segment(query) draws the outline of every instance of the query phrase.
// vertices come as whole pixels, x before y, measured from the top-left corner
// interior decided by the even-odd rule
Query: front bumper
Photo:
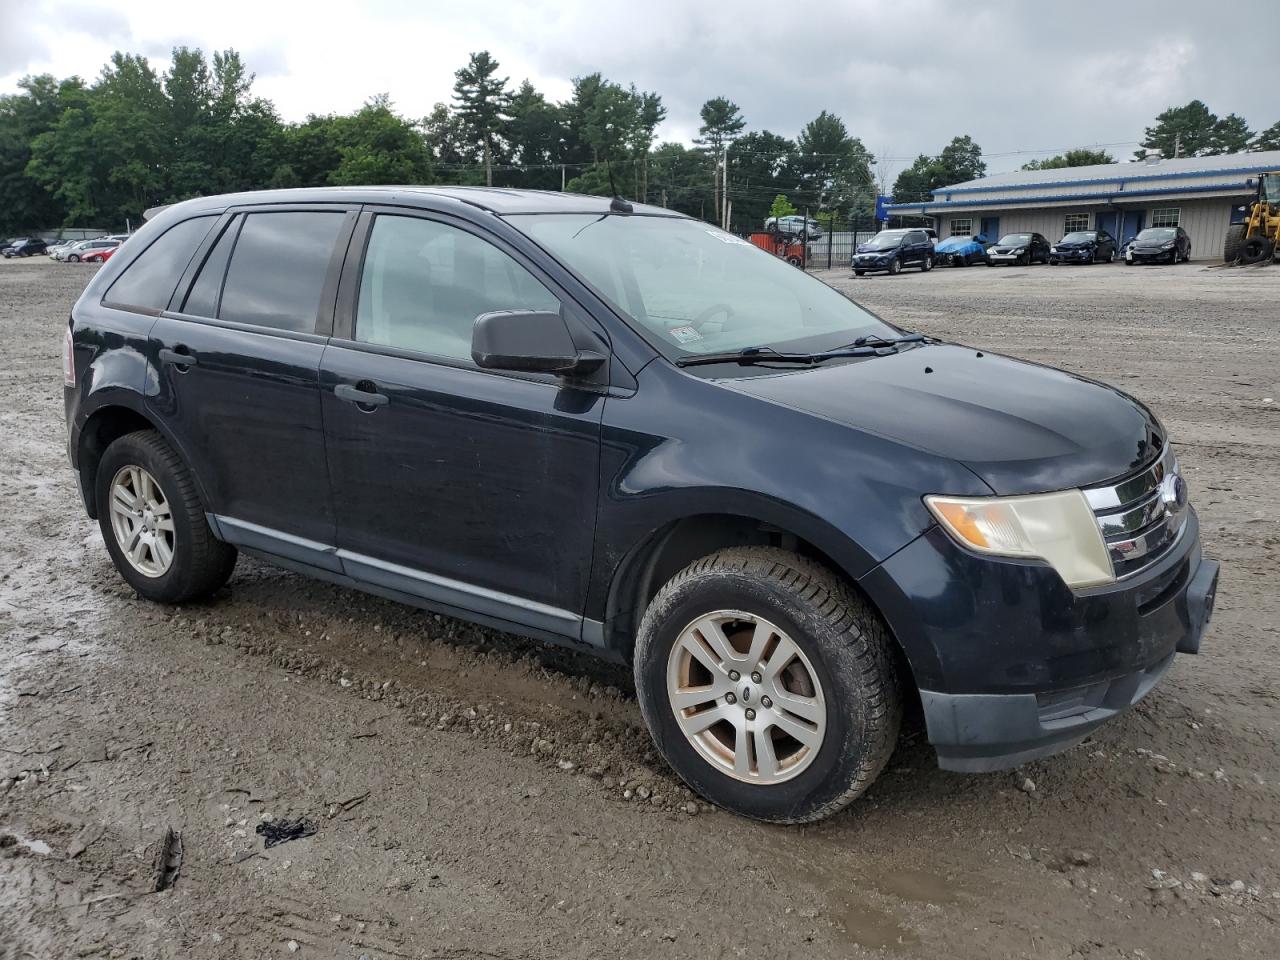
[[[1129,255],[1135,262],[1155,261],[1166,260],[1172,255],[1176,255],[1175,250],[1165,250],[1159,249],[1155,250],[1130,248]]]
[[[855,256],[852,261],[852,268],[856,270],[865,270],[869,271],[882,270],[888,270],[893,258],[864,258],[860,256]]]
[[[944,769],[976,772],[1002,769],[1067,748],[1145,696],[1166,672],[1176,652],[1197,653],[1214,604],[1219,564],[1202,558],[1195,512],[1191,509],[1176,545],[1150,567],[1116,583],[1076,594],[1046,565],[979,557],[964,551],[937,527],[904,548],[861,581],[875,599],[906,652],[921,695],[929,738]]]
[[[1006,253],[994,253],[988,250],[987,259],[993,263],[1008,263],[1012,264],[1029,257],[1027,253],[1018,254]]]
[[[1075,249],[1073,250],[1060,250],[1055,252],[1051,252],[1050,257],[1051,262],[1086,262],[1095,252],[1089,249]]]

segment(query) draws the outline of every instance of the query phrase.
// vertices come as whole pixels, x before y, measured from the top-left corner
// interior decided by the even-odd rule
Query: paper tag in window
[[[680,343],[684,344],[696,342],[703,340],[703,336],[692,326],[685,325],[668,329],[668,333]]]

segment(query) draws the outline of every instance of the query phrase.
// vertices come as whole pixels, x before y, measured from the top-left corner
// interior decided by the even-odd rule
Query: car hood
[[[995,245],[989,248],[989,252],[1000,254],[1012,253],[1016,249],[1024,249],[1030,246],[1029,242],[1028,244],[1009,245]]]
[[[1159,424],[1142,404],[1113,387],[1052,368],[949,344],[929,344],[890,355],[793,372],[723,381],[731,389],[898,441],[963,463],[1000,495],[1042,492],[1099,483],[1128,473],[1150,461],[1164,442]]]
[[[981,246],[974,241],[966,239],[962,240],[949,238],[936,245],[935,251],[940,253],[951,252],[960,252],[968,248]]]
[[[868,253],[883,254],[891,253],[899,248],[897,246],[882,248],[869,246],[868,244],[860,244],[855,251],[860,254]]]
[[[1131,248],[1135,250],[1154,251],[1161,250],[1166,243],[1173,244],[1175,241],[1165,241],[1135,241],[1131,244]]]
[[[1055,245],[1058,249],[1062,250],[1083,249],[1097,245],[1097,241],[1091,240],[1085,241],[1076,241],[1066,242],[1060,241]]]

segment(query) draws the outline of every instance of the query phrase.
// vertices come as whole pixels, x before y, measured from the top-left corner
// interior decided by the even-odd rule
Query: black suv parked
[[[0,253],[6,258],[25,257],[43,254],[47,252],[47,243],[41,238],[19,238],[1,250]]]
[[[633,663],[640,706],[661,751],[687,783],[713,801],[750,816],[781,822],[813,821],[843,807],[876,777],[893,749],[905,700],[917,690],[941,765],[970,772],[1006,767],[1068,746],[1148,693],[1179,651],[1195,653],[1213,605],[1218,564],[1202,559],[1197,524],[1167,433],[1144,405],[1096,381],[898,330],[804,273],[726,233],[669,211],[588,197],[490,189],[365,187],[200,198],[160,211],[91,281],[72,312],[63,360],[70,457],[85,501],[123,578],[145,598],[176,604],[218,591],[243,551],[315,577]]]
[[[933,267],[934,242],[925,229],[909,229],[882,230],[868,241],[858,244],[851,262],[855,275],[862,276],[868,272],[884,271],[896,275],[906,266],[918,267],[924,273]]]

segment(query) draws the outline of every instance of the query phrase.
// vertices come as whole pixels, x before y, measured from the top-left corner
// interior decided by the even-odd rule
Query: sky
[[[0,0],[0,92],[11,92],[24,74],[95,77],[115,49],[147,55],[161,71],[175,46],[239,50],[256,77],[255,92],[272,100],[285,120],[300,120],[310,113],[349,112],[377,93],[387,92],[400,113],[416,119],[450,98],[454,72],[474,50],[490,50],[514,85],[526,78],[553,100],[568,97],[572,77],[600,71],[609,79],[659,93],[669,113],[659,138],[687,143],[697,134],[699,106],[710,97],[724,95],[739,105],[750,129],[767,129],[791,137],[823,109],[836,113],[879,159],[889,179],[919,153],[936,154],[954,135],[969,134],[983,147],[990,173],[1018,168],[1030,159],[1078,146],[1105,144],[1118,159],[1127,159],[1156,113],[1198,97],[1219,115],[1236,111],[1258,130],[1280,121],[1280,101],[1275,96],[1275,45],[1280,35],[1280,0],[1238,0],[1225,6],[1204,0],[1034,2],[957,0],[807,0],[805,4],[679,0],[526,0],[519,2],[348,0],[341,15],[325,13],[326,4],[288,0],[121,0],[107,4]],[[1259,64],[1272,65],[1259,81]]]

